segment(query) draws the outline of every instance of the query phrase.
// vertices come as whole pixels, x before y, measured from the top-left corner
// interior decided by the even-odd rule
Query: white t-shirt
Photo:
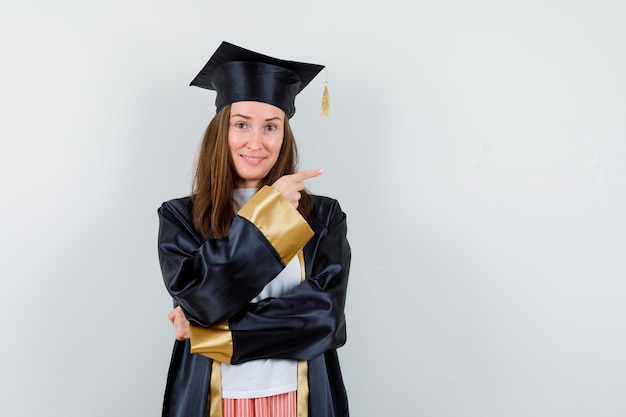
[[[222,398],[255,398],[275,395],[296,390],[297,386],[297,361],[288,359],[263,359],[246,362],[238,365],[221,364],[222,390]],[[277,297],[297,286],[301,281],[300,260],[296,257],[287,264],[287,265],[251,302],[258,302],[268,297]],[[237,211],[256,193],[256,189],[234,189],[235,207]]]

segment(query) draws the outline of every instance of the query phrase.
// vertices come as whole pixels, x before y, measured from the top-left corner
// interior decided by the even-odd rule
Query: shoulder
[[[191,196],[187,196],[183,197],[175,198],[162,203],[162,206],[167,205],[171,205],[175,206],[180,205],[190,205],[192,204],[192,200]]]
[[[191,197],[182,197],[164,202],[158,209],[160,228],[160,234],[173,236],[182,233],[192,236],[199,244],[204,240],[201,235],[197,232],[193,224],[192,215],[192,211],[193,205]]]
[[[193,205],[191,197],[182,197],[163,202],[161,206],[157,209],[159,216],[170,217],[175,217],[187,219],[190,219],[192,211]]]
[[[318,195],[312,195],[313,201],[313,208],[308,217],[317,219],[328,226],[336,217],[345,218],[345,214],[342,209],[339,203],[336,199],[330,197]]]
[[[312,195],[314,206],[320,208],[324,208],[339,207],[339,202],[335,199],[327,196],[317,195]]]

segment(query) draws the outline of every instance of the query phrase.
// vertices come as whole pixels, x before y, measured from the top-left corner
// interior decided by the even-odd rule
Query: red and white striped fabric
[[[285,393],[267,397],[243,399],[230,399],[228,398],[222,399],[222,407],[223,417],[296,417],[297,413],[296,395],[296,391]]]

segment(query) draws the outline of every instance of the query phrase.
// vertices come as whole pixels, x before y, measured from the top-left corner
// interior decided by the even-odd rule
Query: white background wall
[[[293,124],[300,145],[302,169],[323,166],[327,173],[308,183],[313,192],[338,197],[349,217],[349,236],[354,254],[347,310],[349,342],[340,352],[354,416],[502,417],[527,416],[626,416],[626,222],[626,24],[626,2],[600,0],[478,1],[255,1],[244,2],[111,0],[94,2],[25,0],[0,5],[0,186],[0,278],[3,302],[0,366],[0,416],[159,416],[173,333],[165,317],[171,305],[162,283],[156,256],[157,208],[162,201],[189,193],[195,153],[204,128],[214,113],[213,93],[187,86],[222,39],[278,57],[327,64],[333,109],[328,120],[318,116],[324,77],[320,75],[299,97]]]

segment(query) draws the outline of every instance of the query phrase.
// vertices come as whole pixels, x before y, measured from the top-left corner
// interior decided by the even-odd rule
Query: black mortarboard
[[[321,65],[282,60],[257,53],[223,41],[202,70],[193,80],[190,85],[217,91],[217,95],[215,103],[218,112],[227,105],[239,101],[258,101],[271,104],[282,109],[289,119],[295,114],[295,96],[306,87],[309,83],[325,66]]]

